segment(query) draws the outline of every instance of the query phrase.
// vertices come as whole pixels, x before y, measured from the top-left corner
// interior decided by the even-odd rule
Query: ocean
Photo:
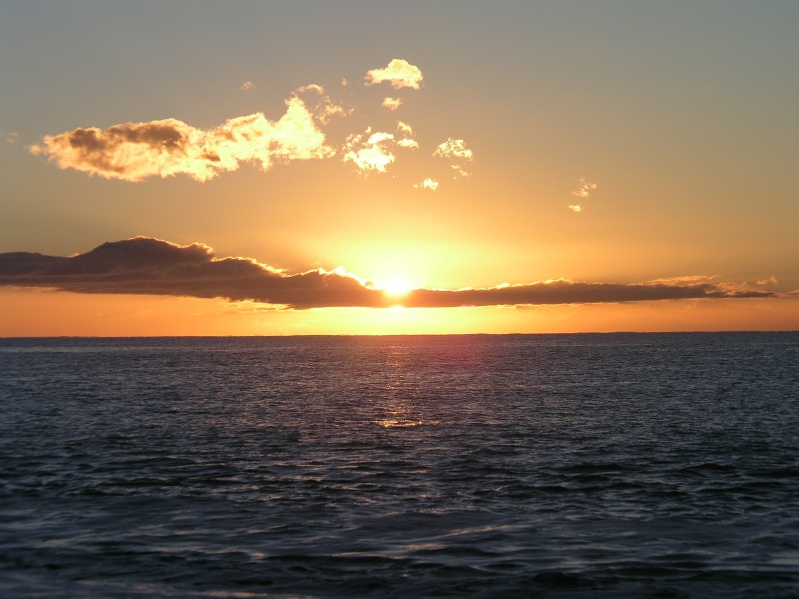
[[[692,333],[688,334],[628,334],[187,338],[56,338],[0,339],[0,594],[4,597],[195,597],[199,598],[306,597],[520,597],[799,598],[799,333]]]

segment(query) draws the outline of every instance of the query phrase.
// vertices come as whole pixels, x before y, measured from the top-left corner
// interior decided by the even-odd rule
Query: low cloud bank
[[[110,294],[137,294],[217,298],[233,301],[253,301],[294,308],[349,306],[382,306],[382,294],[366,286],[363,281],[341,272],[328,272],[320,269],[292,275],[251,259],[234,257],[215,258],[211,248],[200,243],[183,246],[152,238],[137,237],[128,240],[105,243],[91,251],[70,257],[59,257],[28,253],[0,253],[0,284],[27,287],[43,287],[79,293]]]
[[[61,257],[22,252],[0,254],[0,285],[46,288],[79,293],[108,294],[140,294],[224,299],[231,301],[253,301],[291,309],[335,307],[386,307],[400,303],[407,307],[503,306],[535,304],[601,303],[662,300],[772,297],[775,293],[736,284],[715,283],[702,279],[698,282],[654,282],[639,284],[589,283],[561,280],[484,288],[454,289],[416,289],[399,299],[385,294],[372,283],[338,269],[329,272],[321,269],[292,274],[248,258],[236,257],[216,258],[211,248],[199,243],[183,246],[152,238],[137,237],[127,240],[106,243],[88,252],[70,257]]]

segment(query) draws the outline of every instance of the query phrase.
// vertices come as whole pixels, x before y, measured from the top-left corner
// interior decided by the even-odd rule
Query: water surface
[[[799,334],[793,333],[114,339],[0,339],[0,594],[21,597],[742,597],[798,597],[799,581]]]

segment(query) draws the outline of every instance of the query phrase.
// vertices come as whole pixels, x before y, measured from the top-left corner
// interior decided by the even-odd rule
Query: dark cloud
[[[477,306],[541,304],[598,303],[710,298],[734,298],[767,297],[773,293],[744,289],[727,290],[713,284],[673,285],[655,283],[639,284],[589,283],[560,280],[556,281],[477,289],[445,290],[416,289],[403,304],[409,307],[434,307]]]
[[[44,287],[79,293],[140,294],[218,298],[234,301],[248,300],[297,308],[345,306],[380,306],[385,304],[382,293],[368,287],[361,281],[346,274],[317,270],[291,275],[246,258],[215,258],[210,247],[200,244],[181,246],[151,238],[138,237],[129,240],[106,243],[89,252],[68,258],[26,253],[0,254],[0,284],[27,287]]]
[[[368,282],[341,271],[314,270],[292,275],[251,259],[238,257],[216,258],[208,246],[201,244],[181,246],[157,239],[138,237],[128,240],[106,243],[86,253],[65,257],[20,252],[0,254],[0,285],[24,287],[41,287],[80,293],[137,294],[217,298],[233,301],[247,300],[298,309],[325,307],[386,307],[400,303],[407,307],[497,306],[506,305],[591,303],[691,299],[771,297],[774,293],[736,285],[710,283],[657,282],[642,284],[585,283],[564,280],[476,289],[416,289],[399,299],[385,294]]]

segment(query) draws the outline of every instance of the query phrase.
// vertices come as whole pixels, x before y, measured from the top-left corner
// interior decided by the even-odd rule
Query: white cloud
[[[250,81],[246,82],[240,86],[240,89],[246,91],[253,89],[256,86]]]
[[[577,213],[583,212],[584,208],[583,208],[582,204],[569,204],[568,206],[570,210],[571,210]]]

